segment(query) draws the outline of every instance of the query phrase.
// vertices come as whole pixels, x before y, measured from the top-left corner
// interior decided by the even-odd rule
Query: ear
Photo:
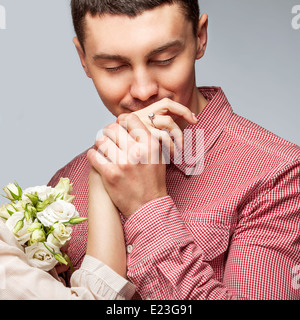
[[[73,40],[73,42],[75,46],[77,51],[83,68],[86,74],[90,79],[91,77],[91,76],[88,68],[86,62],[86,56],[84,51],[77,37],[74,37]]]
[[[203,57],[205,53],[207,45],[208,35],[207,37],[208,22],[208,18],[207,14],[203,14],[199,20],[197,38],[197,52],[196,59],[199,59]]]

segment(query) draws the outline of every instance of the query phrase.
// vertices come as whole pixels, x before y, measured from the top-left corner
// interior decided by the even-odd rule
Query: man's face
[[[84,68],[88,76],[92,79],[100,97],[107,108],[117,117],[121,114],[139,110],[164,98],[169,98],[190,108],[195,95],[196,88],[195,81],[195,60],[201,58],[204,53],[201,47],[200,38],[195,36],[193,32],[192,23],[186,19],[180,7],[176,4],[161,6],[133,18],[123,15],[107,15],[91,17],[88,13],[86,17],[86,25],[85,30],[86,36],[84,45],[85,49],[85,55],[76,39],[74,41],[80,56]]]

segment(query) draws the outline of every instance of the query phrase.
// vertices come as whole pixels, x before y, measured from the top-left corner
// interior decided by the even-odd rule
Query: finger
[[[58,264],[57,264],[55,268],[57,272],[57,274],[60,274],[66,272],[69,268],[71,266],[67,265],[65,265],[60,263]]]
[[[156,129],[165,130],[169,133],[169,136],[171,140],[175,142],[176,146],[182,150],[183,150],[184,146],[184,139],[182,130],[179,127],[170,116],[167,116],[155,115],[155,117],[153,120],[153,125],[154,123]],[[152,122],[148,120],[149,126],[153,127]]]
[[[190,109],[186,107],[181,104],[169,99],[163,99],[160,103],[162,104],[163,108],[163,110],[166,110],[166,113],[170,113],[179,117],[181,117],[185,119],[188,123],[192,124],[196,124],[198,121],[197,117],[196,116]]]
[[[169,155],[173,156],[175,158],[179,153],[180,152],[176,149],[178,148],[170,136],[168,131],[164,130],[161,130],[153,128],[152,130],[151,128],[151,134],[161,143],[162,147],[162,151],[166,160],[169,158]]]
[[[134,113],[124,114],[119,116],[118,121],[126,121],[127,130],[136,142],[130,147],[132,150],[139,149],[139,155],[137,158],[149,161],[150,157],[151,159],[153,155],[161,155],[161,146],[158,140],[152,135],[150,131],[153,128],[151,127],[148,129],[141,119]]]
[[[111,165],[111,162],[103,155],[94,149],[90,149],[87,153],[87,158],[90,163],[95,170],[101,175],[103,172],[105,166]]]
[[[107,137],[112,141],[122,150],[126,151],[128,147],[128,144],[132,144],[136,141],[128,134],[126,127],[127,129],[127,124],[125,123],[113,123],[103,129],[103,135]]]
[[[177,119],[177,117],[181,117],[185,119],[188,123],[193,124],[197,124],[198,120],[194,113],[188,108],[179,103],[167,98],[165,98],[155,103],[144,109],[138,111],[135,113],[144,115],[146,111],[147,115],[152,112],[156,114],[165,115],[172,114],[170,115],[175,115]]]
[[[129,113],[131,114],[123,114],[118,117],[117,121],[118,123],[122,123],[122,125],[126,125],[127,132],[129,133],[134,140],[134,142],[138,141],[138,143],[141,139],[147,138],[147,141],[150,134],[151,136],[150,131],[142,121],[139,116],[134,113]]]
[[[102,179],[103,185],[107,178],[113,178],[117,176],[116,173],[118,173],[118,166],[117,166],[111,162],[102,154],[94,149],[90,149],[87,154],[87,158],[91,165],[100,175]]]
[[[95,144],[98,148],[98,149],[107,160],[115,164],[127,163],[126,162],[126,156],[125,156],[123,151],[109,138],[105,136],[100,139],[96,140]]]

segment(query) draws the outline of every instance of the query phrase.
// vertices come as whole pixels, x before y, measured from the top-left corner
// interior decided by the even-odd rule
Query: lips
[[[138,111],[147,107],[165,98],[173,99],[172,98],[172,96],[168,96],[164,97],[154,97],[144,102],[140,101],[138,101],[130,103],[125,103],[121,104],[121,107],[130,111],[131,112],[133,112]]]
[[[122,108],[125,109],[130,110],[128,111],[133,112],[141,110],[145,108],[158,101],[160,100],[156,100],[154,101],[153,101],[145,103],[134,103],[121,105]]]
[[[131,106],[129,107],[124,108],[126,109],[130,112],[135,112],[143,109],[144,108],[146,107]]]

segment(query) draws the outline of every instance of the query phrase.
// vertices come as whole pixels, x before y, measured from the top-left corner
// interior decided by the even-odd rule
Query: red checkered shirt
[[[128,256],[128,277],[136,286],[139,293],[143,299],[300,299],[299,271],[300,267],[300,148],[295,145],[280,138],[257,125],[235,114],[221,89],[214,87],[204,87],[199,89],[209,103],[199,116],[198,125],[187,127],[191,130],[204,129],[204,164],[203,171],[196,175],[186,175],[186,164],[167,164],[167,172],[166,179],[168,196],[148,202],[136,211],[124,224],[124,230]],[[75,205],[82,216],[88,216],[88,177],[90,166],[84,152],[55,174],[49,184],[53,186],[57,183],[60,177],[69,177],[74,186]],[[87,223],[75,226],[68,252],[76,268],[80,266],[86,250],[87,234]]]

